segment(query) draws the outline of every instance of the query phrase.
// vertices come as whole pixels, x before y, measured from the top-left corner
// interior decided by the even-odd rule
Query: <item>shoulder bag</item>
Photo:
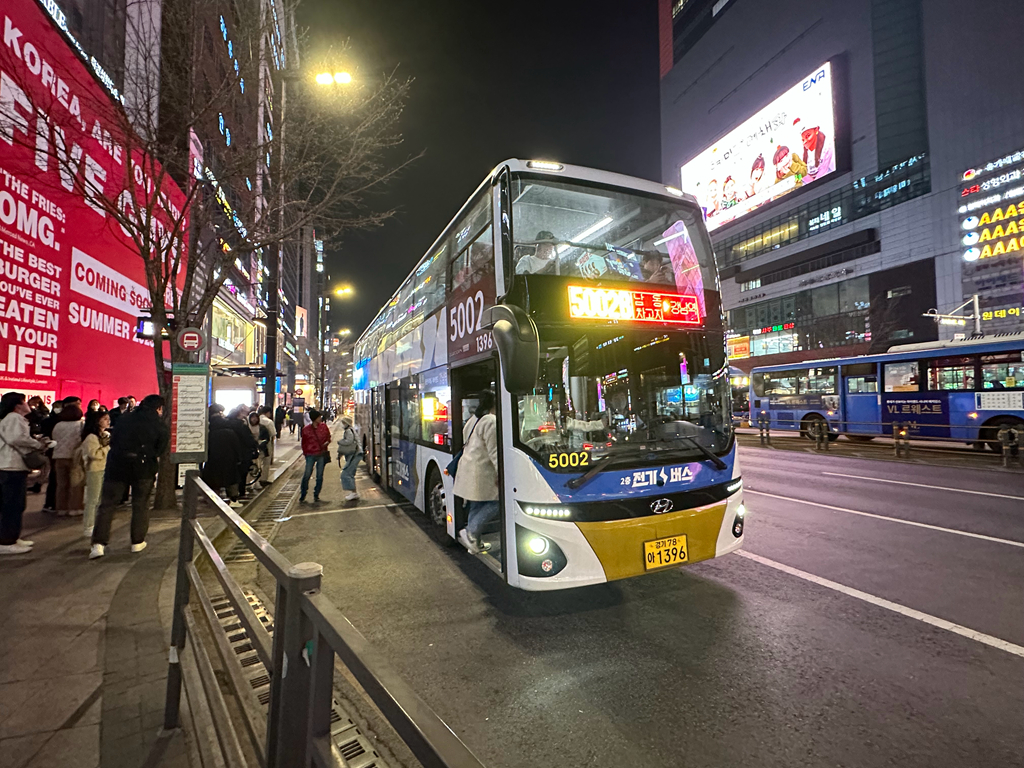
[[[45,454],[45,448],[40,447],[38,450],[31,450],[26,453],[17,448],[13,448],[21,457],[25,465],[30,471],[41,469],[48,464],[48,459]],[[3,442],[8,445],[5,440]]]
[[[478,417],[469,434],[462,449],[460,449],[446,467],[445,472],[454,479],[457,473],[459,463],[463,455],[464,449],[468,446],[476,427],[481,421]]]
[[[338,451],[340,456],[350,456],[358,452],[358,443],[354,431],[352,427],[346,427],[343,433],[342,439],[338,441]]]

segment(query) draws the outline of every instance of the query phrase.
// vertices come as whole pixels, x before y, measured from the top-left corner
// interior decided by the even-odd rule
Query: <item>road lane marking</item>
[[[359,511],[372,509],[392,507],[396,505],[381,504],[379,505],[356,506],[297,513],[291,515],[291,518],[298,518],[351,511]]]
[[[802,504],[821,507],[826,509],[922,528],[1014,546],[1024,548],[1024,542],[1015,541],[954,529],[902,519],[871,513],[815,502],[745,488],[743,492],[761,495]]]
[[[735,554],[799,578],[917,620],[1018,656],[1024,658],[1024,647],[940,618],[818,576],[740,549]]]
[[[971,490],[903,481],[893,480],[839,473],[827,472],[822,472],[823,475],[833,476],[878,482],[911,486],[954,492],[1000,498],[1024,501],[1024,496],[1019,496]]]

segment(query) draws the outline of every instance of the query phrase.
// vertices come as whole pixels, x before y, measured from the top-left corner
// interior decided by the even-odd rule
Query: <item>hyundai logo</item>
[[[662,514],[670,512],[673,508],[673,502],[667,498],[662,498],[655,501],[650,504],[651,511],[655,514]]]

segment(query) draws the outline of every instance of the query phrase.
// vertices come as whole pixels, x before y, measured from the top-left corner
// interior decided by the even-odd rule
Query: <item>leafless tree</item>
[[[0,99],[0,129],[8,142],[19,142],[52,171],[40,178],[73,191],[127,241],[144,266],[156,339],[175,327],[201,325],[236,263],[251,282],[239,288],[259,307],[267,262],[311,225],[328,241],[350,229],[380,226],[392,213],[371,208],[373,194],[404,166],[392,150],[403,140],[397,126],[412,82],[392,73],[373,78],[358,76],[348,85],[319,89],[306,74],[316,66],[299,68],[300,35],[287,33],[289,18],[274,18],[262,0],[165,0],[159,20],[151,15],[154,3],[128,0],[126,69],[123,100],[109,97],[87,82],[69,84],[80,100],[73,112],[63,102],[68,96],[34,87],[21,50],[0,46],[0,69],[5,73],[8,98]],[[154,343],[153,358],[161,393],[171,401],[167,363],[185,359],[174,344]],[[162,471],[156,504],[173,507],[173,473]],[[287,79],[287,112],[282,123],[281,84]],[[323,56],[325,63],[345,54],[336,50]]]

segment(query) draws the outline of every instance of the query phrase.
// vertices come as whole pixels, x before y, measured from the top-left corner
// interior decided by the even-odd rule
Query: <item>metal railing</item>
[[[842,435],[854,438],[891,437],[895,456],[906,458],[910,456],[911,442],[928,443],[966,442],[961,438],[920,434],[920,430],[932,428],[963,429],[963,425],[910,421],[874,422],[830,421],[820,417],[808,419],[804,422],[775,423],[776,431],[786,433],[799,433],[812,440],[816,451],[828,451],[830,442]],[[1001,424],[998,428],[990,427],[993,432],[972,442],[974,446],[990,443],[994,446],[994,455],[1000,459],[1003,467],[1008,467],[1014,461],[1024,464],[1024,431],[1009,425]],[[761,445],[771,445],[772,420],[770,413],[759,412],[755,421]],[[850,427],[877,428],[878,432],[855,431]]]
[[[482,764],[436,713],[409,687],[339,610],[321,592],[322,567],[315,563],[292,564],[205,484],[193,470],[186,477],[180,536],[164,726],[168,729],[178,728],[183,676],[187,677],[191,701],[193,685],[202,686],[208,700],[211,723],[196,721],[196,728],[212,729],[228,768],[248,764],[189,605],[193,592],[198,597],[202,613],[215,622],[211,600],[195,564],[195,542],[200,546],[255,651],[271,677],[269,711],[265,717],[235,667],[233,651],[211,626],[217,647],[250,730],[250,735],[259,763],[266,768],[343,768],[348,765],[331,738],[335,658],[341,661],[420,763],[428,768],[483,768]],[[206,502],[276,581],[275,626],[272,636],[257,616],[196,516],[201,502]],[[200,678],[180,663],[188,641]]]

